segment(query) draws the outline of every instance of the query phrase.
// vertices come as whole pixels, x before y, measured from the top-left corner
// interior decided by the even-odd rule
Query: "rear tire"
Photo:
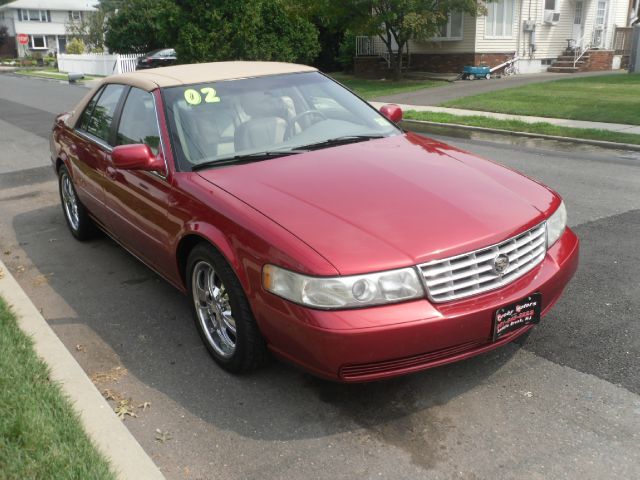
[[[468,77],[469,80],[475,80],[476,77],[475,74],[469,74]]]
[[[62,207],[65,220],[70,231],[75,238],[81,241],[87,240],[93,237],[96,232],[96,228],[87,211],[80,201],[78,197],[70,175],[68,169],[63,164],[58,171],[59,183],[59,190]]]
[[[194,247],[188,257],[186,275],[196,327],[209,353],[222,368],[233,373],[240,373],[254,370],[266,363],[268,356],[266,344],[260,332],[241,284],[230,266],[221,254],[208,244],[202,243]]]

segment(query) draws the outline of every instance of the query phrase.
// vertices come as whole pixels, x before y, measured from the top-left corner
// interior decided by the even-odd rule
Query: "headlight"
[[[272,265],[264,265],[262,278],[263,286],[268,291],[296,303],[320,309],[336,309],[368,306],[400,302],[411,299],[424,297],[424,292],[416,271],[412,268],[407,268],[370,274],[332,277],[313,277],[300,274]]]
[[[566,208],[563,201],[557,209],[549,218],[547,221],[547,248],[551,247],[560,237],[566,228],[567,216]]]

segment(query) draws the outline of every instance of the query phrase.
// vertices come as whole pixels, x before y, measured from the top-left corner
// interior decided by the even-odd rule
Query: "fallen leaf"
[[[49,282],[48,277],[53,276],[53,273],[48,273],[50,274],[40,275],[36,276],[32,283],[33,283],[34,286],[41,286]]]
[[[76,347],[75,347],[78,352],[86,352],[86,348],[85,346],[81,344],[77,344]]]
[[[127,415],[131,417],[137,417],[137,415],[134,411],[134,407],[131,404],[131,399],[123,399],[118,402],[118,404],[115,409],[116,415],[123,420],[124,420]]]
[[[22,273],[27,269],[22,265],[20,265],[16,267],[16,273]]]
[[[11,251],[10,250],[6,250],[2,253],[4,253],[4,255],[10,255],[11,253]]]
[[[164,443],[172,438],[171,434],[168,432],[164,432],[159,429],[156,429],[156,431],[155,440]]]
[[[123,367],[117,366],[106,372],[97,372],[91,375],[91,379],[93,383],[97,383],[116,382],[122,377],[127,374],[127,370]]]
[[[106,389],[104,390],[103,390],[102,394],[106,400],[112,400],[116,402],[120,402],[122,399],[122,395],[116,391],[111,389]]]
[[[138,408],[143,410],[143,412],[146,411],[147,408],[150,408],[151,404],[150,402],[143,402],[142,404],[138,405],[137,409]]]

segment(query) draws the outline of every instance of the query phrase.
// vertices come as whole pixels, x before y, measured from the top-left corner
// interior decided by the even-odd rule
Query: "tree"
[[[268,60],[310,62],[314,59],[319,50],[317,31],[313,24],[293,9],[283,0],[219,0],[215,1],[179,0],[178,5],[180,10],[178,36],[176,46],[178,59],[182,62],[213,61],[242,59],[247,60]]]
[[[176,37],[177,17],[179,10],[174,1],[168,0],[130,0],[125,2],[109,1],[102,1],[101,8],[105,12],[107,31],[105,37],[105,43],[110,51],[118,53],[144,53],[155,49],[173,46]]]
[[[80,38],[85,42],[90,51],[99,51],[104,49],[104,31],[106,19],[106,11],[99,6],[97,10],[92,12],[85,12],[80,20],[75,21],[71,20],[66,24],[66,30],[71,37]]]
[[[354,31],[364,35],[377,36],[383,41],[387,49],[395,79],[400,78],[402,73],[402,58],[410,39],[421,40],[427,40],[435,35],[441,26],[447,22],[449,12],[456,11],[465,12],[476,15],[484,11],[484,3],[480,0],[344,0],[337,2],[330,0],[314,0],[317,6],[329,16],[346,21],[350,28]]]

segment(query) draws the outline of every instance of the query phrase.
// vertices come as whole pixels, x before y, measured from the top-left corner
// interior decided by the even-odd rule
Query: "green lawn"
[[[55,79],[67,81],[68,79],[68,73],[60,72],[56,70],[42,69],[44,70],[16,70],[15,73],[21,75],[31,76],[35,77]],[[92,80],[99,77],[85,75],[83,79],[78,81],[85,81]]]
[[[15,317],[0,298],[0,479],[115,479],[106,460],[102,458],[84,432],[79,420],[70,403],[64,396],[59,386],[49,380],[47,367],[34,353],[31,339],[20,330]]]
[[[556,81],[540,83],[467,97],[443,103],[442,106],[513,114],[526,115],[640,125],[640,74],[613,74],[602,76],[564,79]]]
[[[574,128],[553,125],[548,123],[529,123],[513,120],[501,120],[480,116],[459,116],[446,113],[409,111],[404,113],[404,118],[417,120],[491,128],[517,132],[524,132],[583,139],[598,140],[620,143],[640,144],[640,135],[607,131],[603,130]]]
[[[374,99],[378,97],[428,88],[445,85],[446,83],[441,81],[423,80],[401,80],[397,81],[387,80],[374,80],[357,78],[352,75],[340,73],[331,73],[330,76],[350,89],[366,100]]]

